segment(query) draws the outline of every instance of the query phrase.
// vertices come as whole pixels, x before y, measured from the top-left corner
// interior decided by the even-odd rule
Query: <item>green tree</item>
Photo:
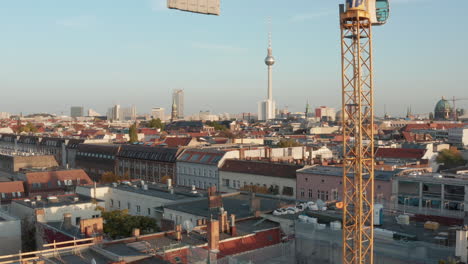
[[[463,158],[461,154],[458,150],[454,148],[449,148],[451,149],[446,149],[441,151],[438,155],[436,159],[437,163],[442,163],[447,167],[453,167],[462,166],[466,164],[466,162]]]
[[[281,139],[277,146],[281,148],[294,147],[300,146],[302,145],[295,140],[291,139]]]
[[[152,128],[154,128],[164,130],[165,125],[162,122],[160,118],[156,118],[158,119],[153,119],[149,121],[147,127]]]
[[[122,210],[106,211],[102,208],[98,208],[103,212],[101,214],[105,222],[104,227],[104,233],[108,235],[113,239],[121,238],[130,237],[134,228],[139,228],[142,235],[157,232],[159,231],[159,227],[158,227],[155,219],[149,217],[143,216],[133,216],[128,214],[128,210]]]
[[[108,183],[119,182],[117,181],[122,180],[117,175],[110,171],[106,171],[108,172],[104,172],[101,176],[101,178],[100,182],[103,183]]]
[[[224,125],[217,123],[219,122],[211,121],[206,121],[205,125],[209,126],[216,128],[214,129],[218,131],[223,131],[229,129]]]
[[[30,132],[34,133],[38,131],[37,127],[35,126],[30,122],[29,122],[25,125],[23,125],[19,127],[18,132],[21,133],[23,132],[30,133]]]
[[[130,138],[129,142],[132,143],[138,142],[137,128],[136,124],[132,124],[134,125],[130,126],[129,131],[129,138]]]

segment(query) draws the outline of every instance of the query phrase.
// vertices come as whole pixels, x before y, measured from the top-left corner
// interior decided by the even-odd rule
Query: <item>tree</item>
[[[110,171],[106,171],[108,172],[104,172],[101,176],[101,183],[109,183],[118,182],[120,179],[120,177],[119,177],[112,172]]]
[[[18,132],[20,133],[24,132],[29,133],[31,132],[34,133],[38,131],[37,127],[35,126],[30,122],[29,121],[26,125],[22,125],[18,128]]]
[[[168,179],[172,179],[172,177],[167,175],[163,177],[162,176],[161,183],[166,184],[167,184]]]
[[[162,130],[164,129],[164,125],[161,120],[160,118],[156,118],[158,119],[153,119],[148,122],[147,127],[152,128],[160,129]]]
[[[138,142],[138,140],[137,129],[136,124],[132,124],[134,125],[130,126],[129,131],[129,138],[130,138],[129,142],[132,143]]]
[[[442,163],[446,166],[444,167],[450,168],[460,166],[462,166],[466,164],[466,162],[463,158],[461,154],[458,150],[454,148],[449,148],[451,149],[446,149],[441,151],[437,157],[436,160],[438,163]]]
[[[301,144],[296,141],[292,139],[281,139],[277,146],[281,148],[294,147],[301,146]]]
[[[101,214],[105,222],[104,227],[104,233],[111,237],[113,239],[121,238],[130,237],[134,228],[140,229],[141,234],[147,234],[157,232],[159,231],[159,227],[158,227],[155,219],[149,217],[143,216],[133,216],[128,214],[128,210],[122,210],[106,211],[102,208],[98,208],[103,212]]]
[[[215,130],[219,131],[223,131],[229,129],[224,125],[217,123],[219,122],[211,121],[206,121],[205,125],[206,124],[207,125],[215,128]]]

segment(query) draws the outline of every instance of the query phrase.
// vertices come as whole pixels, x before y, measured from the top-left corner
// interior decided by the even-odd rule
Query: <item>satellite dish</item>
[[[185,220],[182,225],[183,228],[187,233],[188,234],[192,231],[194,227],[192,222],[188,220]]]

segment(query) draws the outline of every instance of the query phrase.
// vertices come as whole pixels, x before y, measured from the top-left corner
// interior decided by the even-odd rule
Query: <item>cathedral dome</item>
[[[446,100],[443,96],[442,99],[438,101],[435,107],[434,113],[436,119],[449,119],[453,109],[452,108],[452,107],[448,100]]]

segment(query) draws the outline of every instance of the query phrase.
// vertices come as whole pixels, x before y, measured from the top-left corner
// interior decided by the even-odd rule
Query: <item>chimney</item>
[[[167,179],[167,188],[170,189],[172,188],[172,179]]]
[[[223,233],[228,231],[228,228],[225,227],[228,226],[227,219],[227,212],[223,210],[220,213],[219,218],[221,230],[222,231],[219,231]]]
[[[252,213],[254,213],[260,209],[260,201],[255,195],[255,193],[251,192],[250,203],[250,209]]]
[[[64,217],[63,222],[63,227],[66,229],[70,229],[72,226],[72,214],[70,213],[64,213],[63,216]]]
[[[197,219],[197,226],[202,226],[203,224],[203,219]]]
[[[176,225],[175,230],[175,238],[177,241],[181,241],[182,239],[182,226],[180,225]]]
[[[46,222],[45,219],[45,210],[43,209],[36,209],[35,211],[36,221],[42,223]]]
[[[233,214],[231,214],[230,219],[230,226],[231,236],[237,236],[237,228],[235,224],[235,222],[236,216]]]
[[[139,237],[140,235],[140,229],[138,228],[133,228],[132,231],[132,236],[135,237]]]
[[[208,246],[209,250],[214,251],[218,251],[219,249],[219,234],[220,236],[219,229],[219,221],[217,220],[213,220],[212,218],[212,220],[208,222]]]

